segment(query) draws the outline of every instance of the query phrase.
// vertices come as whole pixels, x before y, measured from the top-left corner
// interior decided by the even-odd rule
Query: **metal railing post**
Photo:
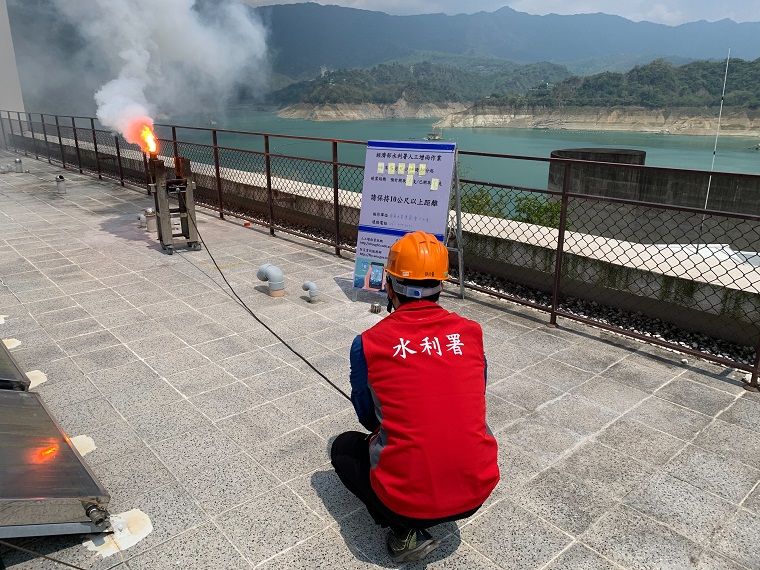
[[[23,146],[24,155],[27,156],[26,144],[23,141],[24,135],[23,124],[22,126],[21,116],[20,112],[17,112],[17,117],[19,128],[20,136],[22,140]]]
[[[568,205],[569,200],[568,195],[570,188],[572,163],[565,163],[563,178],[560,217],[559,223],[554,276],[552,296],[552,304],[550,316],[550,326],[557,327],[557,311],[559,303],[559,298],[563,257]]]
[[[213,153],[214,153],[215,173],[218,199],[219,203],[219,215],[220,219],[224,219],[224,208],[222,190],[220,167],[219,153],[217,132],[215,128],[212,131]]]
[[[340,214],[339,191],[339,178],[338,155],[338,143],[334,139],[332,142],[332,175],[333,187],[334,209],[335,235],[335,253],[337,256],[341,256],[340,239]]]
[[[102,176],[97,143],[96,132],[94,122],[94,118],[90,118],[90,123],[93,142],[95,156],[97,175],[98,173],[98,178],[102,180]]]
[[[754,392],[760,392],[760,383],[758,382],[758,378],[760,375],[760,342],[759,340],[755,348],[756,352],[755,359],[749,382],[745,382],[744,387],[747,391]]]
[[[59,117],[55,114],[55,121],[58,139],[59,139],[59,146],[61,158],[62,166],[66,170],[66,163],[60,127],[59,121]]]
[[[8,122],[11,135],[11,139],[13,143],[13,146],[14,152],[18,153],[18,147],[16,143],[16,138],[13,127],[13,122],[11,116],[11,112],[7,111]]]
[[[34,131],[31,113],[27,113],[27,120],[28,124],[32,137],[33,146],[35,157],[35,159],[39,160],[38,143]]]
[[[265,168],[267,192],[267,199],[270,235],[275,236],[274,223],[274,214],[273,195],[271,171],[270,140],[268,135],[264,135],[265,151]]]
[[[143,151],[142,154],[146,179],[146,186],[147,194],[151,196],[151,185],[153,181],[151,179],[150,171],[146,154]]]
[[[178,157],[178,148],[176,132],[176,127],[174,126],[173,125],[171,129],[172,133],[173,157]],[[175,170],[176,168],[176,163],[175,165]]]
[[[76,121],[74,117],[72,117],[72,126],[77,157],[79,173],[83,173],[81,155],[78,139],[78,137],[76,125]]]
[[[45,118],[44,114],[40,114],[42,128],[45,141],[46,152],[49,164],[52,164],[52,161],[50,153],[50,148],[47,135],[47,130],[45,124]]]
[[[119,172],[120,183],[123,188],[124,185],[124,181],[123,168],[120,149],[119,137],[118,135],[114,135],[116,153],[117,155],[117,160]]]
[[[3,140],[4,144],[6,150],[9,150],[8,140],[6,134],[4,123],[2,115],[2,113],[0,110],[0,128],[2,131]]]

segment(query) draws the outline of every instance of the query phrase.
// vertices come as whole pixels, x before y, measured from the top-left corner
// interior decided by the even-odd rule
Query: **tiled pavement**
[[[307,369],[215,285],[219,281],[204,251],[166,256],[135,222],[138,211],[150,203],[145,195],[69,172],[69,194],[55,195],[55,168],[26,158],[31,174],[0,175],[0,314],[8,315],[0,336],[22,341],[14,354],[24,368],[44,370],[49,380],[37,388],[69,435],[91,435],[98,448],[86,458],[113,497],[112,512],[140,508],[151,517],[155,530],[143,542],[113,558],[99,559],[82,547],[80,538],[35,539],[24,545],[86,568],[164,569],[249,568],[390,568],[381,536],[355,499],[342,489],[328,461],[328,442],[342,430],[359,428],[348,402]],[[681,364],[679,356],[570,323],[557,330],[545,326],[545,316],[473,293],[466,302],[447,295],[443,304],[483,324],[489,361],[489,420],[499,444],[503,480],[485,507],[470,520],[433,529],[445,544],[422,568],[513,569],[695,568],[704,570],[760,568],[760,399],[739,387],[736,375],[702,363]],[[348,389],[348,348],[354,335],[380,319],[350,293],[351,263],[311,244],[199,215],[201,232],[234,286],[250,306],[335,382]],[[269,299],[254,274],[264,262],[276,262],[286,273],[288,297]],[[61,568],[55,564],[6,551],[5,562],[15,569]],[[321,302],[308,304],[299,286],[309,279],[321,288]]]

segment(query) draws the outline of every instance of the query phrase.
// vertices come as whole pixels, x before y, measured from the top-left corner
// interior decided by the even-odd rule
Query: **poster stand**
[[[375,303],[385,300],[385,265],[389,249],[394,242],[408,232],[422,231],[436,235],[446,246],[448,251],[457,255],[459,282],[459,297],[464,299],[461,194],[458,164],[459,156],[455,142],[369,141],[367,145],[358,238],[353,281],[353,301],[364,300]],[[452,208],[456,217],[452,225],[451,212]]]

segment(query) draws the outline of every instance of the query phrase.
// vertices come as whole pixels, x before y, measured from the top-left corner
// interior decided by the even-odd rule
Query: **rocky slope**
[[[379,119],[412,118],[419,119],[439,119],[466,111],[469,106],[463,103],[439,104],[414,104],[402,100],[392,104],[328,104],[322,105],[296,104],[283,108],[278,114],[281,118],[304,119],[318,121],[349,121]]]
[[[712,114],[712,110],[694,109],[650,109],[625,107],[615,108],[572,107],[560,108],[523,108],[488,106],[478,106],[447,115],[437,123],[436,127],[451,128],[462,127],[469,128],[490,127],[601,131],[632,131],[692,135],[714,135],[717,128],[717,113]],[[760,111],[740,111],[726,110],[723,115],[721,133],[727,135],[760,136]]]

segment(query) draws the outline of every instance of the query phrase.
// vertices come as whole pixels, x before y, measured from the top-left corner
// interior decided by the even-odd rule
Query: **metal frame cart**
[[[174,157],[175,164],[176,178],[167,179],[167,171],[164,161],[152,156],[150,160],[150,171],[152,180],[151,189],[154,196],[158,236],[162,249],[171,255],[177,246],[185,246],[191,250],[201,250],[196,224],[196,218],[194,196],[195,182],[189,178],[190,172],[190,161],[182,157]],[[171,203],[176,200],[176,207]]]

